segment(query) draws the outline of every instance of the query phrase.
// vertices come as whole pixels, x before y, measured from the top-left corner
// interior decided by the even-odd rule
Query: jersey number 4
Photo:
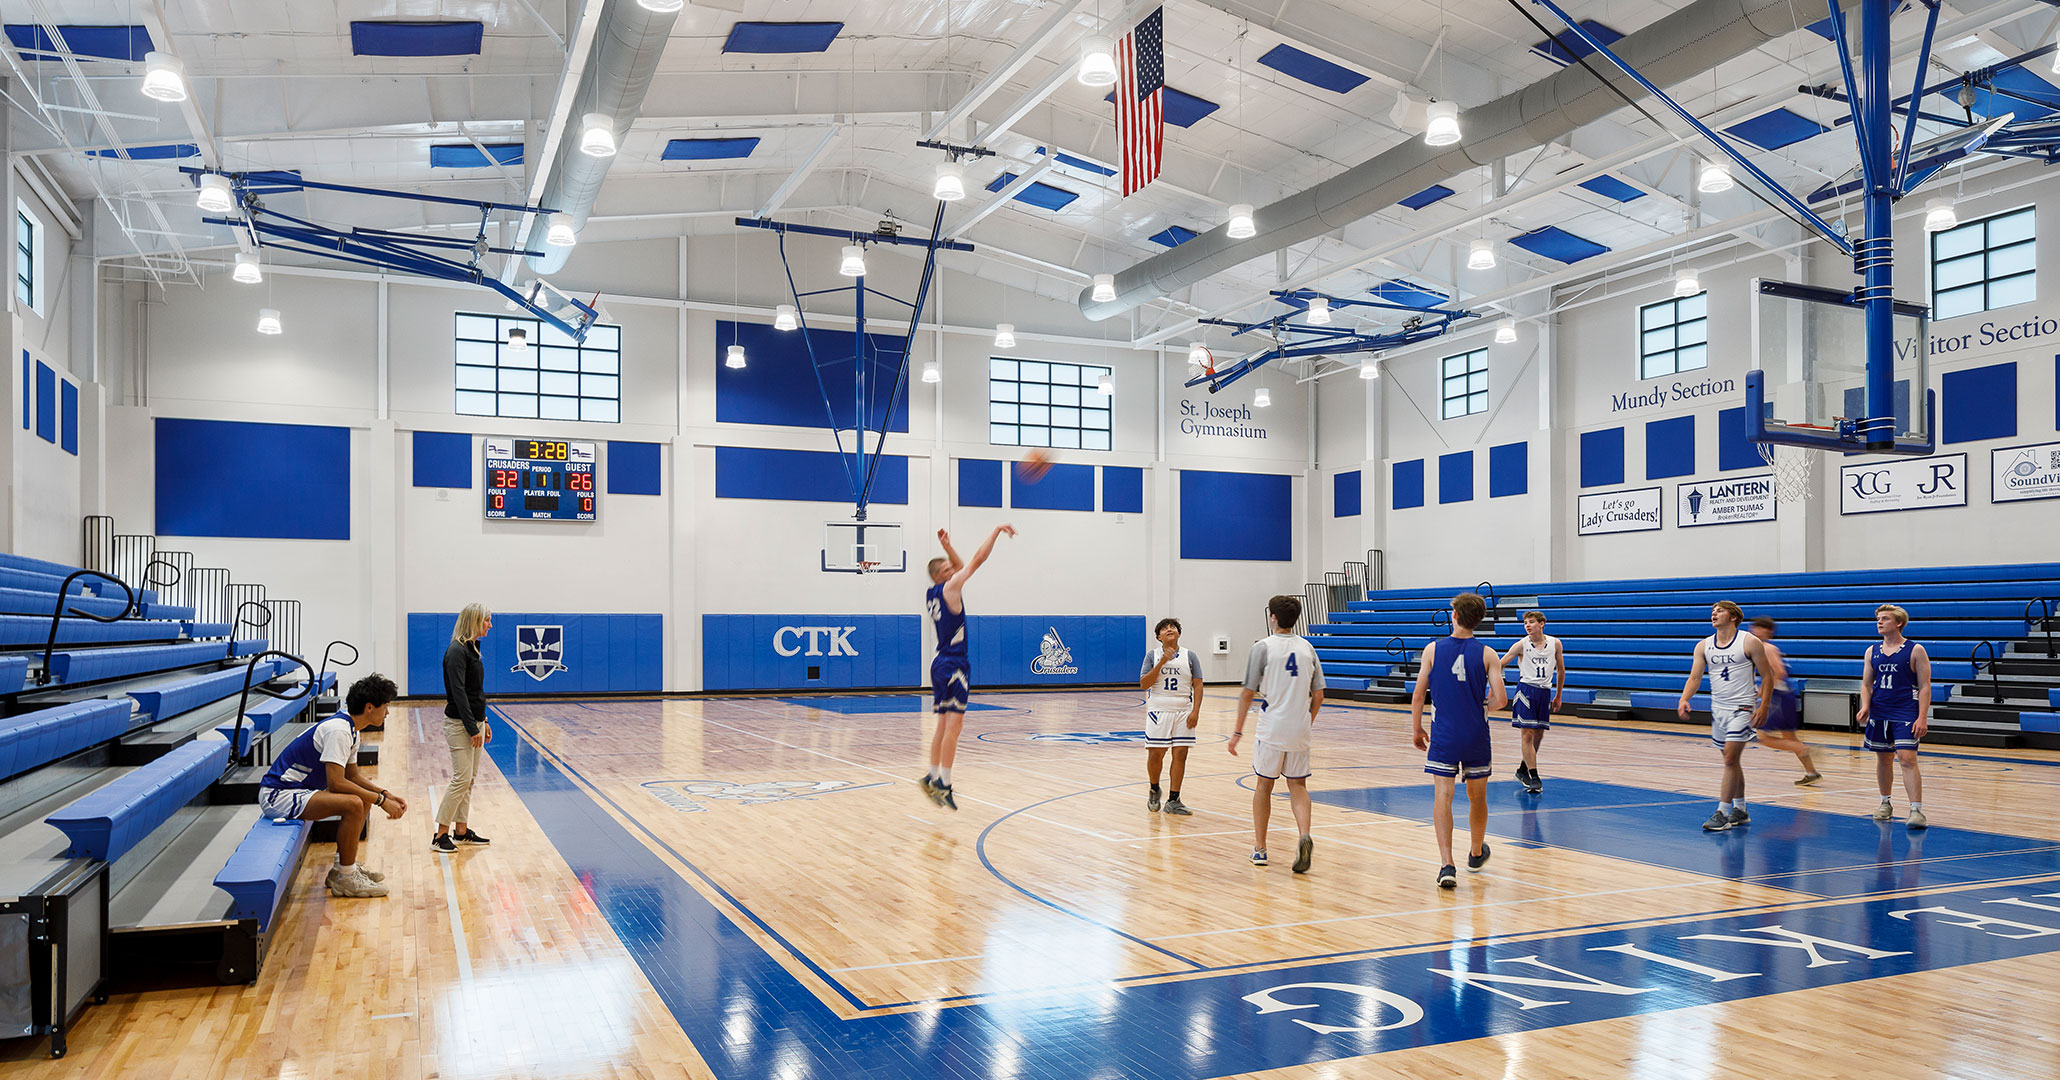
[[[1285,668],[1290,676],[1299,677],[1298,667],[1296,658],[1292,653],[1285,658]]]
[[[1467,677],[1464,654],[1454,657],[1450,672],[1456,677],[1463,680]]]

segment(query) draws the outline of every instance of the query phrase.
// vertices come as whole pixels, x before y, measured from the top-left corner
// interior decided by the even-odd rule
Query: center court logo
[[[562,625],[522,625],[517,627],[516,664],[509,670],[523,672],[540,683],[556,672],[570,670],[563,662],[564,638]]]
[[[1077,674],[1078,670],[1071,652],[1065,645],[1054,627],[1049,627],[1042,639],[1038,656],[1031,661],[1030,668],[1033,674],[1044,675],[1068,675]]]
[[[640,785],[657,799],[679,813],[704,812],[709,808],[697,800],[721,800],[743,805],[760,805],[798,800],[829,793],[859,790],[887,785],[883,783],[858,784],[850,781],[820,781],[790,780],[743,783],[715,780],[693,780],[689,781],[652,781]]]

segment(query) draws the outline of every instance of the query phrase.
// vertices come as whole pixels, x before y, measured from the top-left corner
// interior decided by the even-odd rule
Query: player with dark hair
[[[1877,821],[1892,821],[1892,762],[1900,765],[1904,787],[1911,804],[1906,827],[1913,831],[1927,828],[1917,754],[1919,742],[1926,733],[1931,693],[1931,676],[1928,654],[1922,645],[1903,637],[1909,614],[1897,605],[1885,604],[1876,609],[1875,628],[1882,642],[1869,646],[1864,655],[1860,707],[1856,718],[1863,723],[1863,749],[1877,753],[1877,779],[1881,800],[1872,817]]]
[[[1488,812],[1486,780],[1492,775],[1492,753],[1486,713],[1503,708],[1507,701],[1501,657],[1473,634],[1486,613],[1486,602],[1477,594],[1465,593],[1455,597],[1450,606],[1452,634],[1427,645],[1422,652],[1412,697],[1413,745],[1427,752],[1425,771],[1434,777],[1433,827],[1442,863],[1436,883],[1439,888],[1455,889],[1457,880],[1452,848],[1453,804],[1456,782],[1463,775],[1469,800],[1469,872],[1479,872],[1491,855],[1485,837]],[[1430,702],[1434,720],[1428,734],[1422,722],[1427,697]]]
[[[1695,645],[1691,670],[1677,705],[1677,713],[1684,721],[1690,717],[1692,698],[1707,668],[1711,686],[1712,739],[1722,753],[1723,768],[1717,809],[1702,826],[1705,831],[1716,832],[1749,825],[1751,819],[1744,805],[1743,752],[1767,717],[1775,682],[1761,638],[1741,630],[1744,615],[1738,605],[1725,599],[1712,605],[1710,619],[1714,632]]]
[[[329,870],[325,885],[338,897],[382,897],[388,894],[383,874],[366,868],[357,859],[361,833],[372,806],[382,808],[390,819],[398,819],[406,812],[407,802],[363,775],[356,762],[361,730],[383,722],[398,689],[392,681],[376,673],[353,682],[346,696],[347,714],[334,715],[308,728],[281,750],[260,783],[260,812],[264,818],[313,821],[339,816],[336,864]]]
[[[1516,773],[1519,783],[1532,793],[1542,792],[1542,781],[1537,772],[1537,759],[1543,736],[1550,727],[1550,717],[1561,705],[1566,675],[1565,652],[1559,638],[1544,634],[1547,617],[1543,611],[1533,610],[1524,615],[1525,637],[1518,640],[1499,661],[1502,665],[1516,664],[1519,668],[1519,682],[1510,698],[1511,721],[1520,733],[1521,758]]]
[[[1176,618],[1161,618],[1153,632],[1161,648],[1148,653],[1141,671],[1140,688],[1147,691],[1147,773],[1150,784],[1147,801],[1147,811],[1156,812],[1161,808],[1160,776],[1163,760],[1171,749],[1170,788],[1163,812],[1183,817],[1192,813],[1179,797],[1188,753],[1195,741],[1194,733],[1203,695],[1203,682],[1199,658],[1190,650],[1180,649],[1181,625]]]
[[[1306,873],[1312,861],[1311,802],[1306,783],[1312,769],[1310,759],[1311,735],[1325,684],[1321,667],[1311,643],[1293,632],[1303,610],[1299,598],[1278,594],[1268,601],[1267,618],[1270,635],[1253,644],[1228,751],[1235,756],[1244,731],[1248,710],[1255,700],[1261,709],[1253,758],[1254,781],[1253,812],[1255,844],[1251,859],[1253,866],[1268,865],[1267,837],[1274,781],[1286,777],[1292,813],[1300,831],[1294,873]]]
[[[946,555],[929,560],[928,571],[932,584],[926,593],[925,606],[936,633],[936,653],[931,668],[936,723],[929,752],[929,768],[920,783],[924,793],[935,804],[956,811],[951,778],[951,771],[968,701],[970,668],[962,587],[986,561],[1000,535],[1017,535],[1011,524],[998,525],[976,551],[970,563],[961,562],[944,528],[936,533]]]
[[[1778,629],[1776,620],[1761,615],[1751,621],[1751,633],[1761,640],[1775,686],[1766,720],[1760,729],[1760,741],[1769,747],[1794,753],[1805,773],[1795,782],[1796,786],[1812,786],[1821,780],[1821,775],[1815,768],[1808,745],[1798,735],[1801,718],[1800,693],[1791,682],[1782,652],[1772,641]]]

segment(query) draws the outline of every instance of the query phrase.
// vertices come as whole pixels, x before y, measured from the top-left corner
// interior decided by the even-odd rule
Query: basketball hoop
[[[880,565],[878,561],[866,560],[857,562],[857,573],[862,574],[870,573]]]
[[[1767,442],[1756,442],[1755,446],[1760,456],[1772,470],[1777,502],[1786,503],[1805,501],[1811,497],[1813,472],[1816,455],[1807,448]]]

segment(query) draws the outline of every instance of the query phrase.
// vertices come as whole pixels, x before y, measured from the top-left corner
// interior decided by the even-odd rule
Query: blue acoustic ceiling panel
[[[1434,185],[1400,200],[1398,204],[1414,210],[1419,210],[1426,206],[1454,195],[1456,191],[1442,185]]]
[[[1581,488],[1621,485],[1624,481],[1625,470],[1624,453],[1624,428],[1616,427],[1582,433],[1580,437],[1580,484]]]
[[[1001,460],[981,459],[958,459],[958,505],[970,507],[987,507],[998,508],[1003,506],[1003,486],[1004,464]]]
[[[175,160],[199,156],[199,148],[193,143],[126,147],[126,153],[129,160]],[[88,156],[104,158],[120,158],[123,152],[113,149],[97,149],[87,151]]]
[[[1545,227],[1511,238],[1510,243],[1538,255],[1564,263],[1571,264],[1611,251],[1608,247],[1580,237],[1554,226]]]
[[[827,51],[845,25],[840,22],[740,22],[733,25],[723,47],[724,53],[806,53]]]
[[[1563,66],[1568,65],[1581,58],[1592,55],[1596,50],[1569,29],[1554,35],[1551,41],[1535,43],[1532,47],[1533,52],[1554,63]],[[1585,19],[1580,21],[1580,27],[1606,47],[1612,45],[1623,37],[1621,33],[1610,27],[1597,21]],[[1606,73],[1612,69],[1604,69]]]
[[[748,158],[755,150],[761,141],[759,137],[731,137],[725,138],[670,139],[661,155],[661,160],[711,160]]]
[[[1727,133],[1742,139],[1764,150],[1774,150],[1807,140],[1830,129],[1785,108],[1777,108],[1724,129]]]
[[[1039,182],[1033,182],[1013,196],[1013,200],[1052,211],[1059,211],[1078,198],[1079,194]],[[1016,173],[1004,172],[987,185],[986,190],[997,193],[1018,178]]]
[[[2043,103],[2060,103],[2060,88],[2034,74],[2028,65],[1991,72],[1989,78],[1995,89],[2009,93],[1996,93],[1987,88],[1977,87],[1975,91],[1976,100],[1970,109],[1985,116],[1998,116],[2006,112],[2014,113],[2018,124],[2051,116],[2060,105]]]
[[[1105,176],[1114,176],[1118,174],[1116,169],[1058,150],[1055,154],[1058,164],[1079,170]],[[1048,147],[1039,147],[1037,152],[1041,155],[1053,152]]]
[[[1393,462],[1391,473],[1391,508],[1396,510],[1423,507],[1425,497],[1425,463],[1423,459]]]
[[[461,56],[480,54],[483,37],[483,24],[477,21],[352,21],[351,26],[352,47],[354,55],[401,57]]]
[[[1423,309],[1435,308],[1447,302],[1448,297],[1432,289],[1401,279],[1381,283],[1368,292],[1374,298],[1385,302]]]
[[[1645,196],[1646,192],[1612,176],[1603,175],[1582,183],[1579,187],[1619,202],[1629,202]]]
[[[1170,225],[1165,229],[1149,237],[1151,241],[1165,247],[1176,247],[1183,243],[1195,238],[1198,234],[1191,230],[1177,225]]]
[[[523,164],[523,143],[482,144],[477,146],[468,143],[431,146],[429,163],[431,168],[451,168],[456,169],[485,168],[495,165],[506,166]]]
[[[1218,109],[1217,104],[1177,90],[1170,86],[1163,87],[1163,113],[1165,122],[1185,128],[1192,126]],[[1113,103],[1114,97],[1113,92],[1105,96],[1105,101]]]
[[[146,27],[139,25],[57,25],[55,39],[39,24],[6,24],[5,33],[11,44],[29,60],[58,59],[56,49],[59,42],[76,56],[140,62],[154,47]]]
[[[1260,57],[1258,62],[1306,83],[1340,94],[1348,93],[1367,82],[1369,77],[1284,43],[1276,46]]]

